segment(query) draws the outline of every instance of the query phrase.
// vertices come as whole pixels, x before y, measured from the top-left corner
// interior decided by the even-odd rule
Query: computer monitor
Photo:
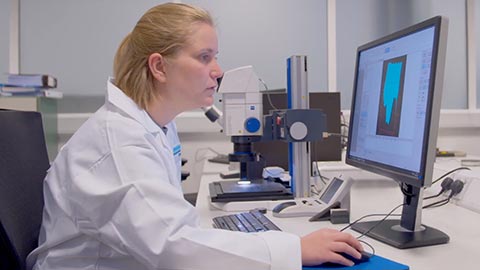
[[[320,109],[326,114],[327,122],[327,132],[341,134],[340,111],[340,93],[336,92],[311,92],[309,95],[309,107],[313,109]],[[288,170],[288,142],[280,141],[259,141],[252,144],[254,151],[260,154],[265,160],[267,166],[279,166]],[[309,151],[310,151],[312,161],[337,161],[341,160],[341,153],[342,147],[341,142],[341,138],[337,136],[332,136],[322,140],[311,142]],[[284,89],[273,90],[263,93],[263,115],[269,115],[273,109],[287,109],[287,96],[285,88]]]
[[[407,248],[445,243],[449,241],[449,237],[441,231],[421,224],[423,188],[431,185],[441,102],[448,22],[446,18],[438,16],[364,45],[358,48],[350,120],[349,138],[347,148],[346,163],[357,167],[389,177],[400,183],[404,197],[404,204],[400,220],[393,220],[362,222],[355,224],[352,229],[399,248]]]

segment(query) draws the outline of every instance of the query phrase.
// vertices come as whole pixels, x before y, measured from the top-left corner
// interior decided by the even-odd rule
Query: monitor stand
[[[407,188],[405,194],[401,220],[390,220],[362,222],[354,223],[351,228],[360,233],[400,249],[403,249],[434,245],[449,243],[449,236],[441,231],[421,224],[421,217],[423,194],[423,189],[406,184]]]
[[[420,231],[410,231],[400,226],[400,220],[386,220],[379,224],[380,221],[361,222],[353,225],[352,229],[362,234],[366,232],[366,235],[372,238],[397,248],[401,249],[405,249],[417,247],[444,244],[449,241],[449,236],[437,229],[423,225]]]

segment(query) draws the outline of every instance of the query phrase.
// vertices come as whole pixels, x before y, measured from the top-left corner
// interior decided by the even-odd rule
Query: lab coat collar
[[[148,132],[153,133],[151,134],[163,133],[161,127],[155,123],[145,110],[140,108],[133,100],[124,94],[114,83],[114,78],[110,77],[107,83],[107,91],[106,100],[123,111],[134,119],[140,123],[146,128]]]

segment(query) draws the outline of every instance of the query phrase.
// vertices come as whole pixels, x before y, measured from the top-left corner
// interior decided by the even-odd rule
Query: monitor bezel
[[[389,177],[397,181],[419,187],[427,187],[432,184],[433,166],[435,159],[439,117],[443,87],[443,80],[445,61],[446,39],[446,29],[448,22],[447,18],[441,16],[437,16],[396,32],[358,47],[356,57],[356,61],[350,118],[349,137],[346,156],[346,163],[359,168]],[[430,27],[434,27],[434,43],[432,53],[431,73],[428,94],[426,123],[425,127],[430,127],[425,130],[420,170],[418,174],[414,172],[403,169],[393,166],[353,156],[350,152],[350,147],[353,129],[354,124],[358,77],[358,71],[361,52],[418,32]]]

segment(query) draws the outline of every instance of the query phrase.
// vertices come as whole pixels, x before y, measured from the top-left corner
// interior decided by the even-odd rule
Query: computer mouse
[[[348,259],[352,261],[355,265],[361,263],[369,261],[373,254],[365,251],[361,251],[361,257],[362,258],[358,259],[346,253],[339,253],[339,254]]]
[[[272,211],[274,213],[279,213],[283,211],[285,209],[289,207],[295,206],[296,204],[296,202],[294,201],[286,201],[288,202],[283,202],[275,206]]]
[[[318,213],[320,209],[321,209],[325,206],[316,201],[308,200],[298,200],[296,201],[289,201],[280,203],[272,209],[272,215],[275,217],[285,218],[290,217],[310,217]]]
[[[359,253],[361,253],[361,258],[359,259],[353,257],[348,254],[344,253],[339,253],[339,254],[348,259],[352,261],[354,264],[355,265],[363,263],[368,262],[373,255],[373,254],[364,251]],[[323,267],[342,268],[342,270],[345,266],[341,264],[331,262],[327,262],[320,265]]]

